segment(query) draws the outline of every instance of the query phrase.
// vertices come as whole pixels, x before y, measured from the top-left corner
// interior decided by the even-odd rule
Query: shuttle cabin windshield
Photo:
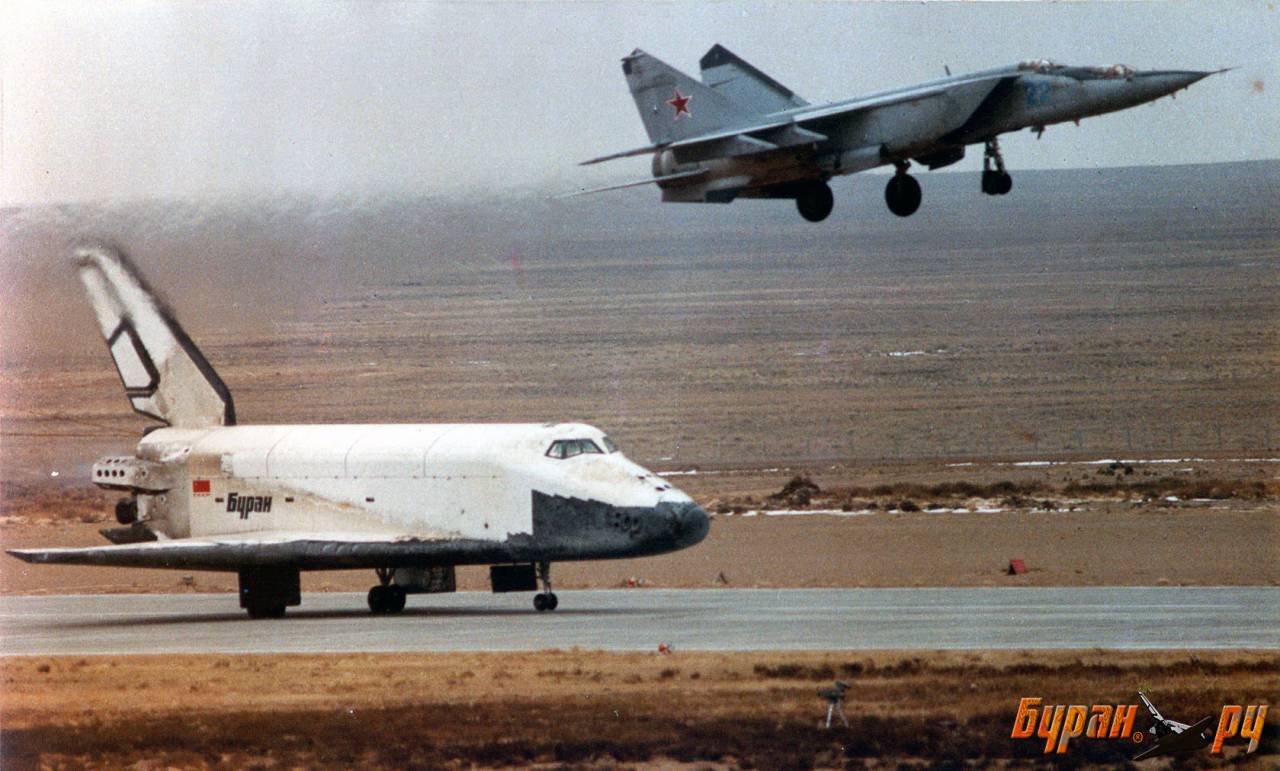
[[[598,444],[592,439],[562,439],[553,441],[545,454],[550,458],[559,459],[565,459],[586,454],[611,454],[617,452],[618,448],[606,435],[602,440],[606,449],[602,450]]]

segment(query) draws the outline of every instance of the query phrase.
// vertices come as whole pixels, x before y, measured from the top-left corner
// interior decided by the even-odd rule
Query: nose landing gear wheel
[[[1013,184],[1011,176],[1006,170],[1002,155],[997,140],[993,138],[985,143],[981,186],[982,192],[989,195],[1004,195],[1010,192]]]
[[[891,212],[900,217],[910,216],[918,210],[922,199],[922,190],[915,178],[904,172],[899,172],[888,182],[885,192],[885,200]]]
[[[1007,194],[1012,188],[1012,180],[1011,175],[1006,172],[996,171],[984,171],[982,174],[981,188],[983,193],[994,196]]]
[[[802,217],[810,222],[819,222],[827,218],[833,209],[834,201],[832,192],[827,184],[823,182],[814,182],[797,195],[796,202],[797,208]]]

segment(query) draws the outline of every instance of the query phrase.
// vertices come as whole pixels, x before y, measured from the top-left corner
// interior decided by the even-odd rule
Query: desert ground
[[[359,200],[90,205],[8,211],[3,219],[5,299],[0,311],[0,538],[5,546],[94,544],[111,500],[85,485],[89,465],[102,454],[129,451],[147,422],[130,413],[66,258],[76,235],[110,233],[144,267],[232,389],[241,422],[500,421],[581,420],[605,427],[635,461],[660,471],[718,514],[711,538],[694,552],[649,561],[560,567],[564,586],[613,585],[630,578],[693,587],[724,577],[742,585],[867,585],[998,584],[1010,557],[1029,562],[1028,583],[1275,583],[1280,394],[1275,387],[1278,344],[1280,162],[1261,163],[1019,174],[1017,194],[997,200],[978,195],[973,174],[928,175],[926,207],[906,222],[878,210],[879,177],[852,177],[835,218],[815,229],[780,201],[717,207],[660,206],[641,193],[606,202]],[[185,578],[163,573],[34,569],[5,559],[3,591],[191,589]],[[798,508],[794,501],[767,499],[798,474],[837,494],[805,508],[868,509],[865,516],[742,517],[753,510]],[[316,576],[308,588],[358,588],[367,578]],[[1129,460],[1116,470],[1100,464],[1014,465],[1103,459]],[[227,587],[217,576],[195,578],[197,587]],[[905,497],[924,511],[899,510]]]
[[[563,768],[631,767],[746,768],[916,768],[975,763],[984,767],[1119,767],[1142,747],[1133,740],[1073,739],[1064,756],[1045,757],[1043,739],[1010,738],[1019,698],[1038,695],[1045,704],[1139,704],[1136,690],[1145,689],[1165,715],[1189,721],[1218,714],[1224,704],[1276,703],[1275,652],[1110,652],[1102,651],[734,654],[692,653],[609,654],[572,649],[520,654],[467,654],[240,656],[26,657],[0,660],[0,743],[7,768],[179,767],[184,768],[484,768],[510,765]],[[1216,758],[1205,749],[1170,763],[1169,757],[1142,764],[1144,768],[1227,767],[1274,768],[1280,748],[1273,720],[1252,756],[1235,740]],[[845,708],[850,725],[824,729],[826,704],[816,693],[840,677],[851,684]],[[1134,725],[1148,741],[1149,720],[1143,712]]]
[[[241,422],[430,422],[579,420],[605,427],[631,457],[686,490],[716,516],[708,539],[692,550],[647,560],[556,565],[558,586],[1000,586],[1146,584],[1275,585],[1280,582],[1280,390],[1275,389],[1280,310],[1280,162],[1018,174],[1014,195],[981,197],[975,174],[925,175],[925,207],[908,221],[883,213],[877,175],[840,181],[836,215],[815,228],[780,201],[701,207],[658,206],[648,190],[595,201],[349,199],[93,204],[0,211],[0,542],[4,547],[97,545],[114,498],[84,482],[97,456],[130,451],[147,422],[130,414],[65,256],[78,236],[110,234],[148,272],[233,391]],[[6,767],[487,767],[491,766],[890,767],[978,763],[1020,767],[1044,762],[1040,747],[1007,739],[1018,695],[1067,703],[1133,701],[1137,687],[1151,689],[1165,713],[1192,720],[1233,700],[1277,701],[1275,652],[1118,652],[612,655],[587,650],[510,655],[10,658],[0,661],[0,754]],[[232,591],[233,575],[32,566],[0,558],[0,592]],[[838,676],[852,680],[849,730],[822,731],[816,690]],[[1115,768],[1136,751],[1107,742],[1080,742],[1067,762]],[[306,575],[304,590],[363,590],[372,582],[365,572]],[[1258,755],[1176,761],[1275,767],[1274,721]],[[484,589],[482,569],[461,569],[460,589]],[[1028,573],[1007,575],[1011,558],[1024,559]]]

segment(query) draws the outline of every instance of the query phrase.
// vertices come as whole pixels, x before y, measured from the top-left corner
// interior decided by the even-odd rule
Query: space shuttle
[[[241,425],[227,386],[124,253],[101,245],[76,249],[75,263],[133,410],[161,422],[145,431],[132,456],[102,458],[91,469],[94,484],[124,494],[115,509],[121,527],[102,531],[112,544],[86,548],[15,549],[7,553],[27,562],[237,572],[240,605],[253,618],[283,617],[286,607],[300,605],[300,571],[373,568],[379,581],[367,594],[372,613],[399,613],[409,594],[455,591],[457,565],[489,565],[491,586],[495,592],[534,591],[537,611],[552,611],[559,605],[549,577],[552,562],[645,557],[699,544],[709,531],[709,517],[688,495],[626,457],[602,430],[581,423],[313,425]]]

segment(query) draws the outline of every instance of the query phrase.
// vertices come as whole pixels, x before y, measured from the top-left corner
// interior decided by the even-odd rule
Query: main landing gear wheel
[[[407,596],[403,588],[396,586],[375,586],[369,590],[367,599],[370,610],[376,614],[391,614],[401,612],[405,607]]]
[[[550,576],[550,564],[546,562],[539,562],[536,567],[539,579],[545,591],[535,595],[533,602],[535,608],[538,612],[553,611],[558,607],[558,598],[552,591]]]
[[[1013,184],[1011,176],[1006,170],[997,139],[992,138],[985,143],[981,187],[983,193],[989,195],[1004,195],[1010,192]]]
[[[900,217],[910,216],[918,210],[922,199],[922,190],[917,180],[906,172],[908,165],[904,163],[898,166],[898,170],[888,183],[885,190],[885,200],[891,212]]]
[[[401,612],[406,605],[407,594],[403,587],[397,586],[390,583],[395,573],[394,569],[375,569],[381,584],[370,589],[367,596],[367,600],[370,610],[375,614],[392,614]]]
[[[827,218],[833,209],[834,203],[833,193],[825,182],[815,182],[808,185],[797,195],[796,202],[797,208],[802,217],[810,222],[819,222]]]

